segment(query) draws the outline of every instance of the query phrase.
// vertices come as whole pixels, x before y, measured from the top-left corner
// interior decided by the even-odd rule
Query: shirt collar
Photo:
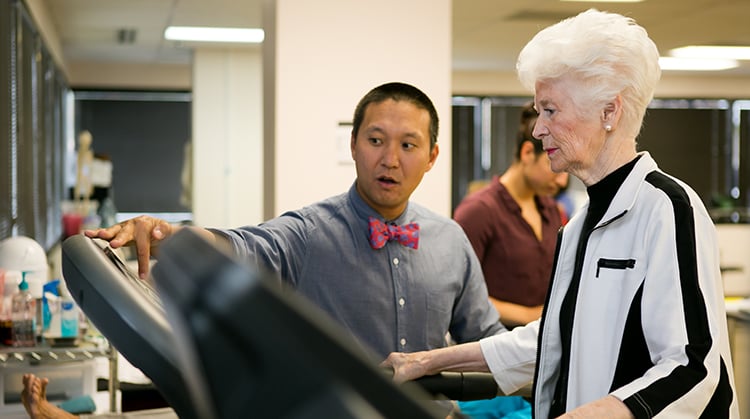
[[[407,206],[403,212],[394,220],[386,220],[363,200],[356,188],[356,179],[351,186],[348,193],[348,197],[357,216],[361,219],[367,221],[369,217],[373,217],[383,221],[393,222],[397,224],[405,224],[412,221],[410,215],[410,203],[407,203]]]
[[[499,181],[499,176],[495,176],[492,180],[493,187],[497,192],[500,198],[504,202],[507,207],[512,209],[520,214],[521,212],[521,208],[507,189],[507,187]],[[552,201],[542,199],[536,194],[534,198],[535,203],[542,217],[547,218],[546,215],[549,205]]]

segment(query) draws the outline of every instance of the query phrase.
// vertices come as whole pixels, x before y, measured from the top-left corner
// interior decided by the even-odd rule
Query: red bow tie
[[[387,224],[373,217],[369,217],[369,222],[370,244],[373,249],[379,249],[385,246],[388,240],[396,240],[403,245],[414,249],[418,249],[419,231],[419,225],[413,222],[403,226],[391,224]]]

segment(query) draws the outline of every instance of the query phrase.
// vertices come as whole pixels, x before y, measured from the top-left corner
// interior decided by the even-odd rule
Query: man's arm
[[[506,327],[511,328],[524,325],[541,317],[543,306],[541,305],[531,307],[505,301],[497,299],[493,297],[488,297],[494,306],[501,315],[500,320]]]
[[[480,201],[463,201],[456,209],[453,217],[456,222],[461,226],[477,256],[480,261],[484,259],[487,247],[490,241],[493,240],[490,220],[492,219],[492,214]]]
[[[490,301],[480,263],[472,249],[468,239],[459,227],[460,239],[465,268],[463,280],[463,291],[454,306],[451,327],[449,331],[456,342],[461,343],[473,341],[507,331],[506,327],[500,320],[501,316]],[[455,243],[459,244],[459,239],[455,239]]]

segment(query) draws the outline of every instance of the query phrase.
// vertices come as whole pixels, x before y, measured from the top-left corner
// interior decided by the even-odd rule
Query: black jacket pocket
[[[616,259],[600,258],[597,263],[596,277],[599,278],[600,269],[617,269],[621,270],[628,269],[632,269],[635,267],[636,259]]]

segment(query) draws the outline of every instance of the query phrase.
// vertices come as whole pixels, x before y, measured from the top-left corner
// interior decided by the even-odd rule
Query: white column
[[[343,159],[336,133],[340,122],[350,122],[357,102],[367,91],[381,83],[399,81],[415,84],[432,98],[441,119],[439,140],[440,154],[435,166],[424,178],[412,198],[445,216],[450,216],[451,129],[451,0],[382,0],[378,1],[304,0],[267,0],[264,6],[264,27],[266,34],[264,57],[264,83],[266,111],[265,143],[266,147],[266,164],[274,164],[266,170],[266,205],[264,214],[267,218],[346,191],[355,178],[355,167],[345,151]]]

